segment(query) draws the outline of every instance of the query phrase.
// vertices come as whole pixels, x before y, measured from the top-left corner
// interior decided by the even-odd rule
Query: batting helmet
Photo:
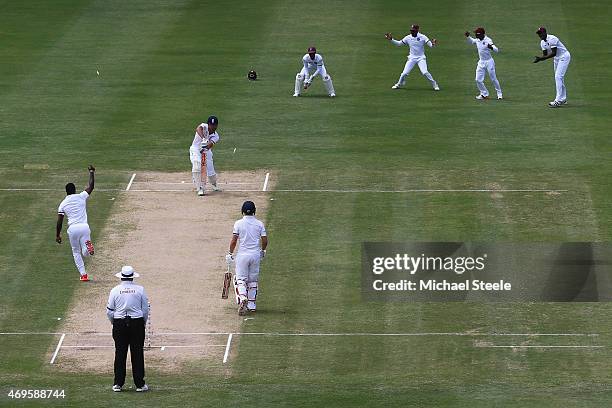
[[[315,47],[313,46],[312,46],[308,48],[308,52],[306,53],[316,53],[317,51]]]
[[[250,70],[247,76],[249,80],[255,80],[257,79],[257,75],[256,71],[252,70]]]
[[[215,116],[209,116],[209,118],[207,120],[207,124],[212,125],[218,125],[218,118]]]
[[[256,209],[255,204],[251,201],[245,201],[242,206],[241,212],[245,215],[254,215],[256,211]]]

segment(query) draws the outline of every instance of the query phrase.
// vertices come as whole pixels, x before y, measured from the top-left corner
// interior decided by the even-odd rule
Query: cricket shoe
[[[563,100],[558,102],[562,105],[566,105],[567,104],[567,100]]]
[[[477,100],[485,100],[490,98],[487,96],[485,96],[481,94],[480,94],[474,98]]]
[[[94,248],[93,243],[89,240],[88,239],[85,243],[85,245],[89,254],[89,255],[93,256],[94,254]]]
[[[145,384],[141,387],[137,387],[136,390],[136,392],[145,392],[149,390],[149,388],[147,384]]]
[[[248,313],[247,304],[248,301],[246,297],[241,300],[238,312],[239,317],[240,316],[244,316]]]
[[[498,94],[497,97],[498,100],[502,100],[503,99],[503,95],[502,94]]]
[[[434,86],[433,87],[434,91],[439,91],[440,89],[437,83],[438,82],[434,82]]]
[[[88,276],[89,275],[85,274],[80,276],[80,281],[86,282],[89,281]]]
[[[393,85],[391,89],[397,89],[401,88],[401,84],[397,83]]]
[[[205,194],[203,189],[199,189],[197,193],[198,196],[204,196]]]
[[[122,387],[118,385],[113,385],[112,387],[112,391],[115,392],[120,392],[122,391]]]
[[[548,103],[549,107],[553,108],[557,108],[561,106],[563,103],[559,101],[553,101]]]
[[[294,92],[293,97],[298,97],[301,95],[299,93],[295,93]]]
[[[212,185],[212,190],[216,192],[222,192],[223,190],[219,187],[216,185]]]
[[[333,93],[328,96],[332,98],[336,97],[336,95],[337,94]]]

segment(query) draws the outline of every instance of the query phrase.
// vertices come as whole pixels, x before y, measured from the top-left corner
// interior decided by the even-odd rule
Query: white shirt
[[[207,140],[215,144],[221,139],[216,131],[209,135],[208,127],[208,123],[201,123],[198,127],[202,126],[203,130],[203,134],[204,138],[199,135],[196,130],[194,137],[194,139],[191,146],[195,148],[199,151],[201,149],[203,140],[207,139]]]
[[[316,53],[315,56],[314,60],[310,58],[310,54],[305,54],[302,59],[305,68],[309,71],[315,70],[319,67],[324,66],[323,58],[320,54]]]
[[[132,318],[144,318],[145,322],[148,318],[148,299],[143,287],[132,282],[134,281],[123,281],[113,288],[110,293],[107,306],[107,317],[112,323],[113,319],[122,319],[128,316]]]
[[[73,194],[67,195],[58,207],[58,214],[64,215],[68,217],[68,226],[75,225],[73,224],[87,223],[86,201],[89,197],[89,194],[85,191],[78,194]]]
[[[557,48],[557,52],[555,58],[559,58],[565,56],[566,53],[569,54],[569,52],[562,42],[554,35],[548,34],[545,40],[541,40],[541,49],[547,51],[547,55],[550,55],[552,48]]]
[[[261,250],[261,237],[267,236],[264,224],[253,216],[245,215],[243,218],[235,222],[233,230],[233,234],[239,236],[239,254],[258,254]]]
[[[411,34],[404,37],[399,45],[403,44],[410,47],[409,58],[425,57],[424,48],[426,44],[430,47],[433,47],[433,45],[427,36],[418,32],[415,38]]]
[[[499,51],[498,47],[494,45],[493,41],[490,37],[486,36],[481,40],[477,38],[467,37],[467,42],[471,44],[475,44],[477,48],[480,60],[485,61],[492,59],[491,51],[488,47],[489,43],[493,47],[493,51],[497,53]]]

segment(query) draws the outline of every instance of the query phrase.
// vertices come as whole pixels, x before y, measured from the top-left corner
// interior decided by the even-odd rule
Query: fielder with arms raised
[[[204,196],[206,184],[206,177],[202,168],[202,159],[205,155],[206,169],[206,174],[212,185],[213,191],[222,191],[217,185],[217,176],[214,168],[213,159],[213,154],[212,150],[215,145],[221,139],[216,131],[218,124],[218,120],[216,116],[210,116],[206,123],[202,123],[197,127],[192,144],[189,149],[192,166],[192,179],[197,191],[198,196]]]
[[[479,93],[475,98],[478,100],[485,100],[489,98],[489,92],[484,83],[485,76],[485,72],[488,72],[489,77],[497,93],[497,99],[501,100],[503,97],[501,87],[496,75],[495,66],[495,62],[491,54],[491,51],[498,53],[499,51],[498,47],[494,44],[492,39],[485,35],[485,29],[482,27],[477,27],[474,32],[476,38],[472,38],[469,32],[465,32],[466,42],[477,47],[479,58],[476,69],[476,74],[475,79]]]
[[[229,248],[229,252],[226,256],[226,260],[229,266],[234,260],[236,264],[235,271],[235,277],[236,299],[239,306],[238,314],[242,316],[249,312],[256,312],[256,302],[260,262],[265,256],[268,243],[267,233],[264,224],[255,217],[256,207],[252,201],[245,201],[242,206],[242,210],[243,218],[235,222]],[[239,249],[235,259],[233,254],[239,241]]]
[[[56,229],[56,242],[61,245],[62,241],[61,233],[64,216],[68,216],[68,226],[67,231],[73,255],[74,261],[79,272],[81,281],[89,281],[88,276],[86,272],[83,257],[94,255],[94,248],[90,236],[91,232],[88,224],[86,208],[86,202],[94,188],[94,177],[95,169],[91,164],[88,168],[89,172],[89,180],[88,187],[82,192],[76,195],[76,188],[73,182],[65,185],[67,196],[59,205]]]
[[[404,86],[405,80],[416,64],[418,66],[422,74],[431,84],[435,91],[439,91],[440,88],[428,70],[424,49],[426,45],[432,48],[438,44],[436,39],[431,40],[426,36],[419,32],[420,28],[419,25],[413,24],[410,29],[410,35],[405,36],[402,40],[395,40],[391,33],[386,33],[384,37],[396,46],[408,46],[410,50],[405,66],[396,84],[392,85],[392,89],[398,89]]]

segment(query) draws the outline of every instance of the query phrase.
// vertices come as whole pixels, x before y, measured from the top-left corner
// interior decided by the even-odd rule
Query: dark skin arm
[[[59,245],[60,244],[62,243],[61,232],[63,223],[64,215],[62,214],[58,214],[57,222],[56,227],[56,241]]]
[[[85,190],[90,196],[91,194],[94,189],[94,177],[95,169],[91,164],[89,167],[88,165],[89,175],[89,181],[88,186]]]
[[[268,237],[266,236],[262,236],[264,237],[261,237],[262,250],[266,250],[268,243]]]
[[[234,234],[232,237],[230,244],[229,251],[232,255],[233,254],[238,241],[238,235]]]
[[[551,47],[551,52],[552,53],[548,54],[547,50],[543,50],[543,55],[542,57],[538,56],[536,56],[533,62],[536,63],[555,57],[557,53],[557,49],[558,48],[554,47],[552,49]]]

